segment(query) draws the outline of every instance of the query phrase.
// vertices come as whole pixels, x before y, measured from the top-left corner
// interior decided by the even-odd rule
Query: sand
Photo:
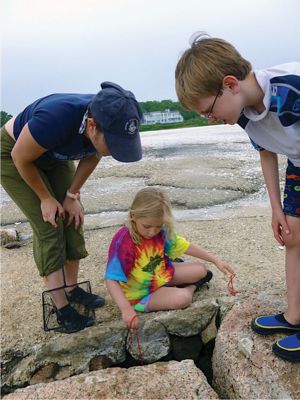
[[[147,185],[159,185],[169,193],[177,219],[177,231],[189,240],[198,244],[229,262],[236,271],[238,279],[235,286],[242,293],[233,300],[240,301],[255,293],[262,292],[285,294],[284,258],[284,249],[275,241],[271,228],[271,214],[261,173],[257,153],[247,144],[247,138],[238,133],[237,137],[222,147],[222,143],[209,143],[180,145],[181,152],[176,151],[176,142],[173,141],[173,154],[168,143],[157,150],[151,142],[146,149],[146,158],[141,162],[127,165],[118,163],[108,158],[101,162],[82,190],[82,200],[86,211],[85,226],[86,244],[89,256],[80,263],[80,281],[89,279],[94,292],[106,297],[106,306],[96,311],[97,323],[103,324],[120,317],[119,311],[108,296],[103,279],[109,243],[116,230],[123,224],[129,204],[137,190]],[[41,293],[45,289],[36,269],[32,256],[31,229],[22,213],[10,202],[5,202],[2,206],[2,226],[16,228],[18,232],[29,237],[20,248],[11,249],[1,248],[1,341],[2,355],[10,353],[23,355],[38,343],[47,340],[58,333],[45,333],[42,328],[42,316]],[[217,298],[228,295],[226,287],[227,281],[215,267],[206,263],[215,274],[210,287],[210,296]],[[284,158],[280,163],[282,177],[285,163]]]

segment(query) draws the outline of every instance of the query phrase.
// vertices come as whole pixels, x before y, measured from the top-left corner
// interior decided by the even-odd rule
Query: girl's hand
[[[215,263],[216,267],[222,272],[227,275],[229,274],[230,275],[234,274],[235,272],[229,265],[228,263],[222,260],[217,260]]]
[[[286,234],[290,234],[290,230],[286,220],[286,217],[282,210],[278,210],[277,212],[273,211],[272,216],[272,227],[274,236],[280,245],[284,246],[284,241],[282,235],[283,230]]]
[[[66,197],[63,203],[63,207],[64,209],[69,215],[67,226],[69,226],[72,222],[74,218],[75,220],[75,229],[77,229],[83,224],[84,220],[84,211],[82,206],[80,202],[77,200]]]
[[[130,307],[130,308],[122,312],[122,319],[124,323],[125,323],[128,328],[130,328],[130,323],[132,320],[132,323],[131,327],[137,329],[138,327],[138,318],[134,318],[133,322],[132,319],[132,318],[137,315],[137,314],[134,309]]]
[[[45,199],[41,200],[41,209],[42,215],[44,222],[49,222],[53,227],[57,228],[56,217],[57,212],[59,216],[60,217],[64,219],[65,216],[64,209],[60,203],[53,197],[52,196]]]

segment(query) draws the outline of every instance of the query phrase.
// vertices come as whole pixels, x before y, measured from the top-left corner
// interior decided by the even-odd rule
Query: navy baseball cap
[[[120,86],[111,82],[103,82],[101,85],[102,90],[93,97],[90,107],[90,110],[92,115],[101,127],[103,131],[106,143],[112,157],[121,162],[133,162],[142,159],[142,150],[139,129],[140,122],[142,118],[142,112],[136,99],[133,93],[124,89]]]

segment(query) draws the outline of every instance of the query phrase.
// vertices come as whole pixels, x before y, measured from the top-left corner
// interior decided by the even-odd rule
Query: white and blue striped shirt
[[[264,93],[264,97],[263,102],[265,107],[265,111],[259,114],[252,108],[245,108],[238,122],[238,123],[247,133],[252,143],[257,150],[267,150],[279,154],[286,155],[295,166],[300,167],[300,63],[293,62],[254,72],[257,81]]]

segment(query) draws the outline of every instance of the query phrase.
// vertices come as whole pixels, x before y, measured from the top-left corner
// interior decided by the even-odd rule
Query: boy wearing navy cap
[[[74,285],[75,289],[58,290],[53,292],[52,297],[57,309],[57,319],[67,333],[77,331],[93,324],[93,320],[79,314],[68,301],[81,303],[90,309],[104,305],[104,298],[87,292],[76,286],[80,259],[87,256],[82,227],[84,216],[83,208],[79,200],[80,190],[103,156],[112,155],[117,161],[132,162],[142,159],[142,153],[139,128],[142,113],[133,93],[114,83],[104,81],[101,85],[102,90],[96,94],[52,94],[37,100],[28,106],[18,115],[10,120],[1,129],[1,182],[2,186],[28,219],[33,230],[33,248],[34,258],[40,274],[44,279],[48,290],[63,286],[63,278],[57,246],[58,230],[63,243],[65,279],[68,286]],[[72,160],[79,160],[76,170]],[[56,219],[57,214],[62,218]]]

